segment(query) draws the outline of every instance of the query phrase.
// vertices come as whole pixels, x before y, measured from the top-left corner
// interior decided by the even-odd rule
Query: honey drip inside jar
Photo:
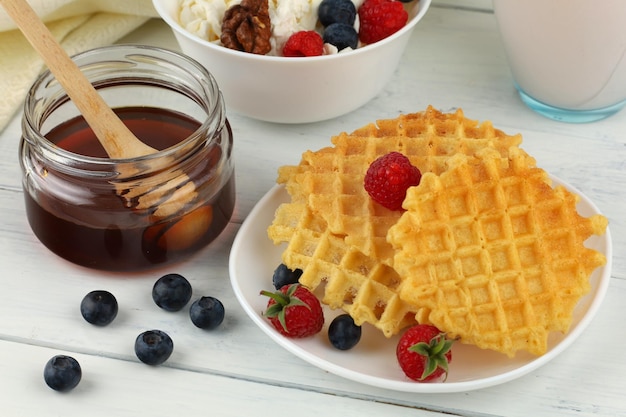
[[[27,214],[31,227],[41,242],[58,255],[74,263],[93,268],[114,271],[131,271],[181,260],[205,246],[216,238],[227,224],[234,210],[235,194],[234,176],[228,160],[226,170],[222,161],[231,157],[222,154],[230,151],[232,143],[224,147],[209,141],[192,155],[186,155],[180,166],[184,172],[194,183],[198,196],[189,206],[166,218],[154,216],[150,210],[132,210],[109,182],[91,178],[77,177],[63,170],[56,170],[38,160],[33,163],[42,183],[40,192],[25,192]],[[195,120],[175,111],[149,107],[122,107],[115,111],[137,137],[153,148],[163,150],[179,143],[196,132],[201,124]],[[107,158],[106,153],[82,117],[76,117],[57,126],[45,135],[48,140],[60,148],[75,154],[98,158]],[[232,141],[230,126],[226,122],[218,141]]]

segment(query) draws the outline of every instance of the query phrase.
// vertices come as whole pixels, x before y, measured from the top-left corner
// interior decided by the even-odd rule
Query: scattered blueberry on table
[[[64,392],[70,391],[78,385],[82,377],[82,370],[77,360],[72,357],[64,355],[56,355],[47,362],[44,368],[44,380],[49,387],[54,390]]]
[[[192,287],[188,280],[180,274],[170,273],[159,278],[155,283],[152,290],[152,296],[155,303],[164,310],[172,312],[181,310],[189,301],[192,295]]]
[[[189,312],[190,318],[193,324],[198,328],[210,330],[217,328],[222,322],[225,316],[225,310],[221,301],[214,297],[208,296],[203,296],[192,303]]]
[[[114,295],[107,291],[103,290],[94,290],[85,295],[80,305],[80,310],[81,314],[86,321],[94,325],[101,326],[105,326],[111,323],[116,318],[118,311],[118,304]]]
[[[170,336],[166,333],[160,330],[148,330],[138,335],[135,342],[135,353],[139,360],[148,365],[159,365],[163,363],[169,358],[173,351],[173,342]]]

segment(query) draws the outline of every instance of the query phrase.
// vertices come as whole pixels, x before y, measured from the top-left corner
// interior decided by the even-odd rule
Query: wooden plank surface
[[[7,416],[57,415],[61,416],[148,415],[268,415],[284,407],[307,405],[299,415],[390,416],[400,415],[441,416],[626,416],[626,403],[622,391],[626,369],[626,356],[619,347],[626,345],[626,335],[619,326],[626,318],[622,300],[626,297],[626,237],[625,202],[626,111],[599,123],[571,125],[549,121],[529,111],[517,98],[488,2],[436,2],[413,35],[400,67],[385,90],[369,103],[349,115],[330,121],[307,125],[278,125],[251,120],[231,112],[229,118],[234,130],[238,201],[233,221],[216,242],[189,261],[169,268],[137,274],[106,274],[71,265],[47,251],[31,233],[25,217],[18,156],[19,116],[0,135],[0,279],[0,384],[0,405]],[[447,111],[461,106],[469,118],[491,121],[507,133],[523,133],[523,147],[537,159],[539,165],[580,189],[609,217],[614,247],[613,272],[607,297],[594,321],[574,345],[547,365],[515,381],[482,390],[452,394],[420,395],[383,390],[349,381],[315,368],[275,344],[248,318],[234,296],[228,278],[228,258],[232,241],[250,210],[274,182],[278,166],[297,162],[303,151],[328,145],[331,135],[352,130],[377,119],[424,109],[429,104]],[[169,314],[158,310],[150,298],[151,285],[163,272],[179,271],[191,280],[196,295],[215,295],[223,301],[228,317],[217,332],[204,332],[191,326],[184,312]],[[68,394],[57,394],[44,386],[42,375],[44,362],[55,353],[69,353],[79,358],[86,374],[78,389]],[[165,367],[151,368],[138,363],[131,348],[137,333],[150,327],[171,331],[177,349]],[[105,329],[95,328],[84,322],[77,311],[80,300],[90,289],[108,289],[117,295],[121,310],[116,321]],[[154,20],[124,40],[177,48],[173,38],[163,23]]]

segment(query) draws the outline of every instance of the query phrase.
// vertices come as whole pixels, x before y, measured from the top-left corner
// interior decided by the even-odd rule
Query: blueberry
[[[303,272],[301,269],[297,269],[293,270],[289,269],[286,265],[280,264],[276,269],[273,274],[273,283],[274,287],[278,290],[285,285],[297,283],[299,279]]]
[[[352,348],[360,341],[361,335],[361,326],[356,325],[352,317],[347,314],[343,314],[336,317],[329,326],[328,333],[329,340],[334,347],[340,350],[348,350]]]
[[[80,306],[80,310],[81,314],[86,321],[97,326],[104,326],[109,324],[116,318],[118,311],[118,304],[116,299],[110,292],[103,290],[95,290],[88,293],[82,300]]]
[[[46,364],[44,368],[44,379],[47,385],[54,390],[63,392],[71,390],[77,386],[81,379],[82,375],[82,371],[78,362],[72,357],[64,355],[58,355],[51,358]]]
[[[217,328],[223,321],[225,314],[224,307],[220,300],[210,296],[206,296],[198,299],[192,303],[189,312],[191,321],[196,327],[209,330]]]
[[[323,37],[324,43],[332,44],[340,51],[348,47],[355,49],[357,48],[359,38],[357,33],[353,26],[348,25],[341,23],[333,23],[324,29]]]
[[[157,280],[153,287],[152,296],[155,303],[161,308],[167,311],[177,311],[183,308],[188,302],[192,295],[192,287],[188,280],[179,274],[172,273],[163,276]]]
[[[148,365],[160,365],[168,359],[173,351],[173,341],[167,333],[159,330],[150,330],[142,333],[136,338],[135,345],[135,353],[139,360]]]
[[[321,24],[326,27],[334,23],[343,23],[352,26],[354,25],[355,19],[357,12],[354,3],[350,0],[322,0],[318,8],[318,18]]]

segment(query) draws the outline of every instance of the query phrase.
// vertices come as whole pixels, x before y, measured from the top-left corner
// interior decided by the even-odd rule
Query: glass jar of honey
[[[91,50],[72,57],[100,94],[138,138],[159,151],[139,158],[110,159],[94,134],[64,91],[49,72],[43,73],[32,86],[25,101],[20,152],[26,212],[32,231],[45,246],[58,255],[76,264],[109,271],[133,271],[180,261],[204,247],[216,238],[227,224],[234,210],[235,198],[235,180],[232,156],[233,138],[220,91],[213,77],[200,64],[178,53],[158,48],[134,45],[119,45]]]

